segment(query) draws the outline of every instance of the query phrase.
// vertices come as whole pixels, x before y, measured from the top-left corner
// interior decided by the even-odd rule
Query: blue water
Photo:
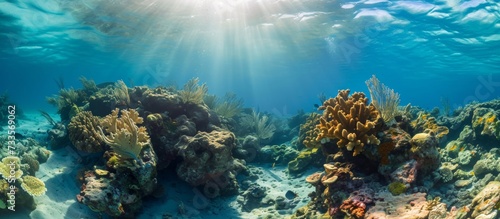
[[[498,97],[500,92],[500,2],[479,0],[467,1],[452,0],[440,1],[390,1],[378,0],[356,1],[329,1],[323,0],[291,1],[223,0],[217,1],[187,0],[93,1],[73,0],[0,1],[0,92],[6,91],[12,100],[25,109],[55,109],[46,103],[45,98],[57,93],[58,89],[54,80],[62,76],[66,87],[81,87],[78,79],[81,75],[94,80],[98,83],[122,79],[129,85],[181,85],[194,76],[209,85],[209,93],[221,95],[230,90],[243,98],[246,106],[283,115],[293,115],[298,109],[313,110],[313,104],[319,103],[317,96],[322,93],[335,97],[337,90],[349,88],[353,91],[368,91],[364,82],[374,74],[385,84],[401,94],[401,105],[409,103],[427,108],[441,107],[441,99],[446,98],[455,108],[473,100],[483,101]]]

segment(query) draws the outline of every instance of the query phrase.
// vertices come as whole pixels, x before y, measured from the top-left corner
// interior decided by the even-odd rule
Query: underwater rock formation
[[[370,219],[386,218],[389,219],[421,219],[428,218],[429,213],[431,209],[428,209],[428,203],[425,197],[426,193],[417,193],[406,195],[393,196],[392,194],[383,192],[377,194],[378,199],[374,203],[375,205],[369,209],[366,213],[365,218]]]
[[[318,148],[312,148],[314,149],[309,149],[301,151],[296,158],[289,162],[288,165],[288,172],[291,174],[296,174],[300,173],[304,171],[312,164],[324,163],[325,159],[323,157],[322,151]]]
[[[233,158],[231,152],[235,145],[235,137],[233,133],[226,131],[213,131],[209,133],[200,132],[194,136],[182,136],[175,147],[179,150],[178,155],[183,159],[177,166],[177,175],[183,180],[193,186],[205,186],[204,191],[211,190],[205,193],[208,197],[213,198],[219,196],[219,194],[233,194],[237,191],[238,185],[235,179],[235,173],[245,167],[238,160]]]
[[[127,87],[123,81],[120,80],[115,83],[99,89],[88,98],[88,108],[94,115],[99,116],[105,116],[111,113],[113,109],[117,108],[120,109],[127,109],[131,105],[130,100],[129,91]]]
[[[417,119],[413,120],[411,123],[413,130],[414,133],[433,133],[439,142],[440,141],[444,141],[447,139],[444,139],[449,132],[449,130],[446,126],[442,126],[438,125],[436,120],[434,116],[433,118],[429,113],[423,111],[418,113],[418,115]]]
[[[341,197],[346,196],[353,191],[353,183],[354,176],[351,170],[352,166],[351,164],[335,162],[336,163],[330,163],[324,164],[325,172],[318,172],[311,175],[306,178],[306,182],[314,186],[315,190],[311,195],[311,202],[307,205],[313,209],[326,211],[332,217],[339,212],[339,208],[343,203]],[[343,210],[350,213],[357,211],[346,204]]]
[[[119,109],[114,109],[112,113],[99,121],[92,119],[79,119],[79,116],[73,117],[74,121],[81,121],[82,125],[75,125],[74,128],[86,129],[90,126],[94,126],[96,122],[100,122],[99,131],[99,138],[110,147],[113,151],[105,151],[104,156],[106,167],[99,167],[95,166],[93,170],[88,171],[80,178],[83,184],[81,192],[77,196],[77,200],[86,205],[92,210],[98,212],[103,212],[114,217],[123,216],[132,217],[141,206],[142,198],[151,194],[157,186],[157,172],[156,168],[158,159],[150,143],[148,134],[145,127],[139,127],[136,125],[144,122],[136,110],[121,110],[121,115],[119,116]],[[91,116],[90,112],[89,114],[81,114],[85,117]],[[95,133],[95,127],[91,127]],[[83,133],[85,130],[78,130]]]
[[[157,187],[157,172],[156,168],[157,162],[157,158],[150,144],[144,146],[139,156],[133,160],[120,158],[115,152],[106,152],[104,156],[107,161],[106,167],[102,169],[96,167],[92,170],[86,171],[81,177],[82,186],[81,191],[77,196],[78,201],[86,205],[92,210],[96,212],[102,212],[115,217],[121,216],[132,217],[142,207],[142,198],[152,194]]]
[[[485,186],[473,199],[471,205],[472,212],[470,217],[474,218],[491,219],[496,218],[498,214],[500,203],[500,181],[492,181]]]
[[[426,175],[431,172],[438,168],[440,164],[440,155],[438,151],[438,141],[436,137],[432,134],[424,133],[420,133],[415,135],[414,135],[410,141],[411,146],[412,146],[410,150],[412,157],[416,160],[418,168],[419,174]]]
[[[243,212],[244,211],[249,212],[256,208],[262,207],[270,204],[266,202],[263,202],[263,199],[266,195],[266,188],[262,186],[256,185],[252,185],[242,194],[243,198],[241,202]]]
[[[380,142],[374,134],[376,134],[376,125],[381,120],[379,113],[372,104],[368,104],[368,98],[366,98],[364,93],[357,92],[349,96],[350,90],[346,90],[340,90],[335,98],[331,98],[324,102],[322,106],[319,107],[319,110],[324,110],[323,114],[317,127],[320,131],[319,135],[317,136],[316,141],[321,141],[338,140],[336,145],[340,148],[345,148],[349,151],[353,151],[354,157],[363,151],[366,144],[371,144],[378,145]]]
[[[500,141],[500,122],[498,118],[500,111],[496,111],[490,108],[475,108],[473,112],[472,121],[472,127],[475,132],[477,136],[491,137],[495,138]]]

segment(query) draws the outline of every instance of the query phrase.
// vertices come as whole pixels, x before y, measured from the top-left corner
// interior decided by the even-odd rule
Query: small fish
[[[286,198],[289,199],[294,199],[299,196],[298,195],[298,194],[290,190],[288,190],[285,195]]]
[[[319,106],[318,104],[314,104],[314,106],[316,109],[320,107]]]

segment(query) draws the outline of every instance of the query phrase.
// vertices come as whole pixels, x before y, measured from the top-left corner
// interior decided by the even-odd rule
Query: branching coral
[[[319,110],[324,110],[320,123],[317,127],[320,131],[315,141],[322,141],[325,139],[338,139],[337,145],[340,149],[344,147],[349,151],[353,151],[354,157],[363,151],[363,147],[367,144],[373,144],[378,145],[380,142],[374,134],[376,133],[376,126],[380,118],[379,113],[373,104],[368,104],[368,98],[366,98],[364,93],[357,92],[349,96],[350,90],[340,90],[335,98],[331,98],[323,103]]]
[[[101,120],[101,124],[109,135],[105,135],[102,129],[99,127],[101,136],[104,142],[111,147],[116,154],[125,159],[137,159],[143,147],[149,143],[149,137],[144,127],[139,127],[135,124],[140,124],[144,121],[135,110],[122,110],[120,119],[118,116],[118,109],[114,109],[112,113]]]
[[[184,89],[178,92],[181,99],[184,103],[190,103],[199,104],[203,102],[203,98],[207,92],[208,88],[205,83],[200,86],[198,85],[199,79],[200,78],[192,78],[184,85]]]
[[[317,148],[321,145],[319,141],[316,140],[316,136],[318,136],[320,130],[316,128],[317,124],[320,122],[320,118],[321,118],[320,114],[315,113],[311,113],[304,124],[300,125],[299,136],[299,138],[306,147],[311,148]]]
[[[394,119],[395,115],[399,114],[398,106],[400,102],[400,98],[399,94],[382,83],[373,75],[371,79],[370,79],[365,82],[369,90],[372,102],[375,107],[380,113],[384,121],[387,123]]]

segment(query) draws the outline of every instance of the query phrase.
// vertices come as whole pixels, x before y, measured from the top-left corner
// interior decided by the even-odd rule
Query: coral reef
[[[72,143],[78,150],[91,153],[100,152],[104,150],[102,137],[100,136],[100,132],[99,128],[100,124],[100,121],[98,117],[92,115],[92,112],[88,111],[82,111],[72,118],[68,126],[69,137]]]
[[[83,103],[83,99],[82,98],[75,89],[71,88],[72,89],[64,89],[64,88],[59,90],[59,95],[56,95],[52,97],[47,97],[47,102],[57,107],[59,113],[62,121],[67,121],[71,118],[70,116],[70,112],[74,106],[77,106],[82,104]]]
[[[346,213],[347,217],[351,218],[362,219],[360,218],[365,218],[365,214],[367,210],[367,206],[373,204],[374,200],[373,195],[371,191],[362,191],[364,190],[360,191],[353,192],[349,198],[343,201],[339,208],[342,212]]]
[[[368,104],[368,100],[363,93],[355,93],[349,96],[350,90],[340,90],[335,98],[331,98],[324,102],[322,106],[319,109],[324,111],[320,120],[320,124],[317,126],[320,132],[316,139],[318,141],[327,141],[330,139],[336,139],[338,148],[345,148],[349,151],[352,151],[354,156],[360,154],[363,150],[365,145],[370,144],[378,145],[380,142],[374,134],[376,133],[376,126],[380,118],[379,113],[372,104]]]
[[[299,154],[300,153],[296,150],[288,146],[283,144],[284,145],[267,145],[257,150],[256,156],[254,156],[254,159],[250,160],[250,162],[273,163],[276,165],[279,164],[287,164],[291,161],[295,159]]]
[[[436,138],[433,134],[423,133],[419,133],[414,135],[410,141],[410,143],[412,146],[410,151],[413,158],[416,160],[419,167],[420,174],[425,175],[433,171],[440,166],[440,155],[438,151],[438,142]]]
[[[108,165],[106,169],[100,169],[96,167],[92,170],[87,171],[82,175],[80,179],[82,183],[81,192],[76,196],[78,201],[86,205],[92,210],[98,212],[103,212],[109,215],[114,216],[133,217],[136,212],[141,208],[143,198],[152,194],[157,187],[157,172],[156,168],[157,162],[157,157],[151,146],[148,144],[142,149],[142,153],[133,161],[120,159],[114,152],[107,152],[103,155],[108,164],[115,158],[114,165]]]
[[[323,161],[322,156],[321,150],[317,148],[313,148],[313,149],[301,151],[296,158],[288,163],[288,170],[290,174],[295,174],[300,173],[307,169],[311,163],[313,163],[316,161]]]
[[[236,94],[232,93],[226,93],[222,99],[217,98],[217,96],[213,95],[205,95],[204,101],[207,106],[215,112],[218,116],[223,117],[227,119],[232,118],[239,114],[241,111],[243,107],[243,99],[239,98],[237,98]]]
[[[429,114],[430,113],[423,112],[419,112],[418,115],[417,119],[411,122],[411,124],[414,130],[414,133],[433,133],[440,142],[443,139],[444,142],[444,139],[449,132],[449,130],[446,126],[442,126],[438,125],[436,119]]]
[[[240,120],[241,127],[245,130],[249,131],[257,137],[258,139],[262,141],[263,140],[272,138],[276,129],[276,127],[269,121],[269,117],[265,115],[260,116],[262,115],[254,110],[253,109],[251,114],[243,114]]]
[[[351,192],[353,191],[354,174],[351,172],[352,164],[334,162],[336,163],[330,163],[324,164],[325,172],[318,172],[311,175],[306,178],[306,182],[314,186],[315,190],[311,195],[311,202],[308,204],[309,208],[313,208],[317,210],[329,212],[327,213],[332,216],[338,213],[340,208],[343,204],[341,200]],[[351,203],[348,201],[343,207],[345,208],[342,210],[348,214],[352,214],[357,211],[356,208],[348,207]],[[355,205],[359,205],[359,203],[354,203]]]
[[[33,210],[37,207],[33,196],[41,196],[47,191],[44,182],[32,175],[27,175],[26,171],[34,175],[35,170],[30,170],[30,165],[28,164],[22,163],[20,158],[16,156],[7,156],[2,158],[0,165],[0,200],[6,207],[14,205],[6,200],[9,200],[13,198],[8,198],[10,195],[15,194],[15,205]],[[29,153],[23,153],[23,156],[33,156],[33,159],[38,162],[35,158],[37,156]]]
[[[234,188],[237,191],[238,184],[235,180],[235,173],[240,170],[243,166],[240,162],[232,157],[231,152],[235,145],[235,137],[233,133],[226,131],[214,131],[209,133],[201,132],[192,137],[188,136],[182,136],[175,147],[178,148],[178,154],[183,160],[177,166],[177,173],[178,177],[193,186],[204,186],[206,191],[208,187],[213,186],[217,193],[210,192],[210,194],[204,193],[209,197],[217,197],[220,190],[220,194],[234,194]]]
[[[184,85],[184,89],[178,92],[181,99],[184,103],[190,103],[199,104],[203,102],[203,99],[206,94],[208,90],[208,88],[205,83],[200,86],[198,85],[199,81],[199,78],[192,78]]]
[[[58,149],[68,144],[70,140],[67,133],[66,125],[60,122],[56,122],[48,113],[40,110],[41,115],[46,118],[48,122],[52,125],[51,129],[47,130],[49,145],[51,149]]]
[[[307,118],[305,123],[301,125],[300,124],[299,137],[299,143],[301,143],[308,148],[318,148],[321,146],[321,142],[316,140],[317,136],[319,135],[319,131],[316,127],[320,122],[321,115],[317,113],[311,113]],[[299,146],[298,149],[300,149]]]
[[[375,205],[369,209],[366,213],[365,218],[370,219],[382,218],[393,219],[405,219],[426,218],[428,217],[430,210],[428,210],[427,205],[428,204],[425,197],[426,193],[417,193],[405,195],[393,196],[392,194],[384,192],[377,194],[377,200],[373,202]]]
[[[492,181],[485,186],[473,199],[471,205],[472,212],[470,217],[475,218],[490,218],[492,219],[497,217],[500,206],[500,181]]]
[[[475,108],[473,112],[472,121],[472,127],[478,135],[483,136],[490,136],[500,140],[500,131],[499,126],[498,113],[494,109],[488,108]]]
[[[140,124],[144,121],[135,110],[122,110],[120,118],[118,115],[118,109],[114,109],[111,114],[107,116],[101,121],[101,125],[109,135],[104,134],[103,130],[99,127],[102,140],[113,149],[114,152],[120,157],[126,159],[137,159],[143,147],[149,143],[149,137],[145,127],[137,127],[136,124]]]
[[[122,109],[126,109],[131,105],[131,101],[128,88],[122,80],[118,80],[117,82],[113,83],[109,83],[105,84],[105,87],[98,89],[95,93],[91,94],[87,101],[88,103],[88,108],[94,115],[99,116],[104,116],[110,114],[113,109],[117,108]]]

